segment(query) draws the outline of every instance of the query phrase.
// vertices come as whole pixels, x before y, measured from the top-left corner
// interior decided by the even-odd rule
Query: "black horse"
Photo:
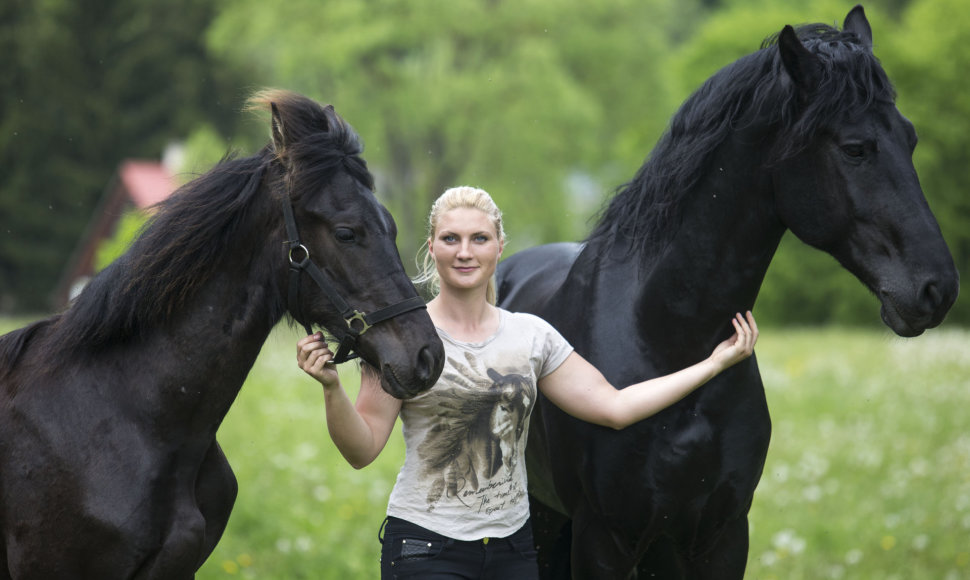
[[[399,258],[392,217],[373,195],[373,180],[362,158],[358,136],[332,109],[286,91],[268,91],[253,97],[253,108],[272,109],[273,142],[252,157],[228,159],[180,189],[159,207],[156,216],[127,253],[94,278],[67,311],[0,337],[0,579],[173,579],[193,577],[223,533],[236,495],[236,480],[214,436],[272,328],[288,312],[303,325],[321,325],[378,370],[388,393],[406,398],[430,387],[442,372],[444,349]]]
[[[807,243],[832,255],[880,299],[884,323],[901,336],[914,336],[940,323],[958,294],[958,279],[950,253],[923,195],[912,162],[916,132],[894,105],[895,91],[872,51],[871,29],[860,5],[847,15],[842,31],[825,25],[787,26],[753,53],[719,71],[683,104],[648,160],[630,183],[619,189],[585,244],[553,244],[517,253],[500,265],[499,303],[505,308],[536,313],[550,321],[617,386],[672,372],[702,359],[731,332],[731,314],[753,307],[769,263],[786,228]],[[764,466],[770,435],[770,418],[754,356],[670,408],[623,431],[613,431],[572,419],[540,396],[534,416],[527,457],[535,529],[544,576],[568,576],[555,566],[572,567],[572,578],[743,578],[748,548],[747,513]]]

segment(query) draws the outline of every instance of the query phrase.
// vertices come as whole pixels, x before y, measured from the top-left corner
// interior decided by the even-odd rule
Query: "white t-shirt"
[[[533,315],[500,310],[500,323],[496,333],[481,343],[457,342],[439,327],[438,332],[444,344],[446,360],[440,379],[430,390],[402,403],[401,415],[406,446],[405,461],[390,497],[387,513],[452,538],[463,540],[509,536],[520,528],[529,517],[526,471],[524,461],[530,415],[537,397],[537,380],[557,369],[574,349],[549,323]]]

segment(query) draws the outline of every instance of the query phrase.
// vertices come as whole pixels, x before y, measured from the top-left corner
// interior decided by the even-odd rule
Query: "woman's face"
[[[503,248],[503,242],[498,239],[496,230],[491,220],[485,212],[471,208],[457,208],[445,212],[439,217],[434,237],[428,241],[430,252],[434,259],[443,290],[446,286],[455,289],[472,289],[485,286],[494,273]]]

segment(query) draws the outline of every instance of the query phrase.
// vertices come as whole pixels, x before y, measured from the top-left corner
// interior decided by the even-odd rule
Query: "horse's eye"
[[[344,243],[353,243],[356,239],[354,232],[349,228],[342,228],[344,227],[335,229],[335,236],[338,241]]]
[[[855,159],[860,159],[865,156],[865,148],[863,144],[859,143],[852,143],[841,146],[843,151],[848,157]]]

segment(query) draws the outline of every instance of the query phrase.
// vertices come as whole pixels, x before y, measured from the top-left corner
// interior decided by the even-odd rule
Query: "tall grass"
[[[757,349],[773,421],[773,435],[766,466],[751,512],[751,542],[747,578],[760,580],[841,579],[958,580],[970,575],[970,332],[957,329],[936,330],[916,339],[902,340],[880,330],[809,329],[765,329]],[[321,389],[295,367],[296,332],[282,326],[274,332],[220,430],[219,438],[240,482],[240,493],[225,537],[198,575],[199,579],[369,579],[378,577],[378,528],[383,517],[385,503],[403,456],[403,444],[397,430],[377,463],[357,472],[342,460],[327,436]],[[344,365],[345,383],[356,384],[353,366]],[[13,325],[0,321],[0,332]]]

